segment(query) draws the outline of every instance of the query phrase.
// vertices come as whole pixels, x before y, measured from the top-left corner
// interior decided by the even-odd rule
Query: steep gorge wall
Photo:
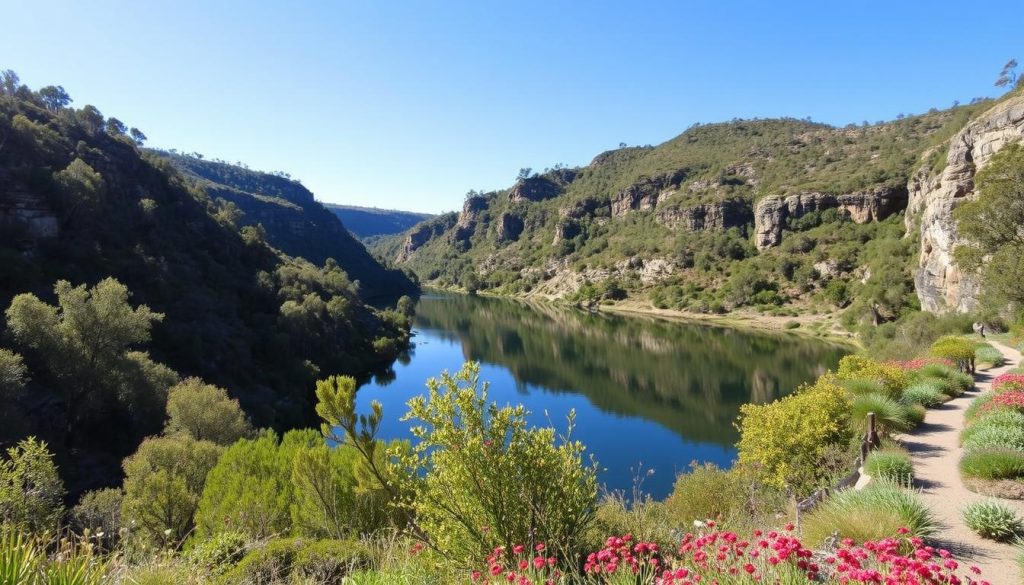
[[[923,309],[932,312],[958,311],[965,312],[974,308],[977,302],[978,284],[972,277],[963,273],[953,260],[953,253],[959,239],[952,211],[960,203],[975,196],[974,177],[1002,147],[1024,137],[1024,97],[1018,96],[1001,102],[971,122],[953,138],[950,144],[945,166],[938,174],[926,166],[908,182],[909,201],[906,219],[908,232],[916,228],[916,217],[920,216],[921,249],[915,277],[915,287]]]

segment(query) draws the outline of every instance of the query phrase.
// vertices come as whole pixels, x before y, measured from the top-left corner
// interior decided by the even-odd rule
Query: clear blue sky
[[[742,117],[807,116],[833,124],[881,120],[997,93],[992,83],[1007,58],[1021,57],[1020,2],[719,2],[489,1],[207,1],[7,0],[1,9],[0,68],[14,69],[29,86],[64,85],[79,107],[89,103],[148,134],[151,146],[199,152],[265,170],[284,170],[301,179],[323,201],[437,212],[458,207],[466,190],[508,187],[519,168],[585,164],[596,154],[619,144],[658,144],[693,124]]]

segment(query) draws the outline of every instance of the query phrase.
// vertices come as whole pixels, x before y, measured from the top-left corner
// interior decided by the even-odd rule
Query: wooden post
[[[869,451],[870,446],[867,440],[863,440],[861,445],[860,466],[862,469],[866,465],[866,461]]]
[[[868,424],[868,442],[872,448],[878,447],[880,443],[880,439],[876,430],[876,416],[874,412],[870,412],[867,414]]]

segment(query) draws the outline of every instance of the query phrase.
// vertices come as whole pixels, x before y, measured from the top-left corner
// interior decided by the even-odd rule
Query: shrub
[[[905,404],[918,404],[928,408],[934,407],[942,404],[946,400],[945,396],[935,385],[924,382],[918,382],[905,389],[901,400]]]
[[[1014,410],[1020,412],[1024,412],[1024,391],[1012,391],[1008,392],[996,393],[992,392],[988,393],[988,399],[983,403],[973,412],[968,412],[976,416],[979,413],[989,412],[993,410]]]
[[[815,384],[798,389],[795,393],[765,405],[746,404],[742,406],[739,425],[741,437],[738,446],[739,462],[754,469],[759,479],[769,485],[784,489],[788,484],[800,493],[808,493],[824,475],[820,465],[825,450],[834,445],[844,445],[850,440],[850,403],[845,392],[829,374],[818,379]]]
[[[984,538],[1000,541],[1010,540],[1021,533],[1024,528],[1021,520],[1013,510],[994,500],[987,500],[971,503],[963,510],[963,520],[969,528]]]
[[[914,493],[893,484],[882,482],[873,482],[863,490],[846,490],[839,492],[821,504],[808,515],[802,525],[803,533],[807,541],[816,545],[823,543],[835,533],[841,538],[849,538],[856,542],[862,542],[898,536],[901,528],[906,528],[911,536],[926,537],[936,533],[937,526],[932,514]]]
[[[1024,428],[993,425],[985,425],[977,423],[964,432],[968,434],[963,441],[963,448],[967,451],[972,451],[977,449],[998,448],[1006,448],[1024,450]]]
[[[229,399],[225,390],[205,383],[198,378],[189,378],[169,389],[166,408],[168,416],[166,432],[170,434],[181,431],[186,432],[198,440],[208,440],[220,445],[227,446],[244,437],[251,435],[252,429],[237,400]]]
[[[322,444],[322,436],[313,429],[287,432],[280,441],[274,431],[268,431],[253,439],[243,439],[228,447],[206,477],[195,518],[197,537],[201,539],[223,532],[240,532],[255,539],[285,532],[291,528],[290,506],[294,498],[291,479],[293,463],[298,452]]]
[[[83,495],[79,502],[72,510],[71,515],[75,527],[80,531],[89,530],[98,536],[102,533],[102,538],[112,540],[116,538],[121,527],[121,508],[124,494],[122,489],[106,488],[87,492]]]
[[[375,455],[378,445],[374,437],[383,414],[379,403],[372,403],[372,414],[358,418],[354,411],[355,379],[339,375],[317,383],[318,413],[325,420],[324,431],[358,451],[369,470],[389,492],[400,494],[407,509],[441,553],[469,564],[503,543],[544,541],[557,550],[578,551],[593,516],[597,495],[596,463],[584,464],[584,445],[569,439],[575,415],[569,414],[569,431],[560,439],[553,428],[528,427],[525,407],[501,407],[488,401],[488,385],[479,381],[479,364],[469,362],[455,376],[447,372],[427,382],[428,394],[410,399],[408,413],[400,420],[415,421],[411,431],[416,442],[407,448],[395,444],[387,453],[396,463],[382,466]],[[330,429],[343,429],[344,436],[336,436]]]
[[[970,451],[964,454],[959,465],[962,474],[968,477],[989,480],[1015,479],[1024,477],[1024,452],[1012,449],[1000,448],[992,449],[978,449]]]
[[[649,497],[628,500],[623,492],[612,492],[602,496],[595,512],[595,516],[587,541],[591,544],[601,542],[606,534],[632,534],[639,540],[656,542],[663,546],[673,546],[679,525],[690,525],[694,520],[689,520],[685,524],[677,522],[668,515],[666,502],[655,501]]]
[[[990,344],[984,343],[977,346],[975,353],[976,361],[980,363],[985,363],[995,367],[1002,365],[1005,361],[1001,352]]]
[[[224,532],[205,540],[201,541],[188,551],[185,557],[188,562],[203,571],[206,575],[217,576],[230,569],[244,557],[248,544],[248,538],[243,534],[236,532]]]
[[[975,387],[975,384],[973,376],[967,373],[956,371],[955,370],[948,379],[953,383],[955,388],[958,388],[961,393],[971,390]]]
[[[905,486],[910,485],[914,477],[912,461],[906,452],[891,450],[877,450],[870,453],[864,467],[865,472],[873,478]]]
[[[973,372],[975,359],[975,344],[970,340],[962,337],[954,336],[945,336],[936,341],[931,347],[929,351],[932,356],[953,361],[961,371],[969,371]]]
[[[861,355],[854,354],[843,357],[840,361],[837,376],[841,380],[848,380],[856,378],[864,378],[876,381],[883,386],[885,394],[894,399],[898,399],[909,381],[907,373],[899,367],[881,363]]]
[[[34,532],[55,528],[63,513],[64,487],[53,460],[53,456],[45,443],[30,436],[7,450],[6,456],[0,463],[0,522],[22,526]]]
[[[261,547],[251,550],[232,568],[223,574],[219,582],[225,585],[239,583],[258,583],[262,584],[304,582],[323,583],[338,582],[353,571],[366,566],[370,559],[365,547],[354,541],[321,541],[298,538],[279,538],[271,540]]]
[[[672,492],[665,502],[666,509],[669,519],[677,526],[690,526],[694,520],[716,520],[721,522],[742,507],[746,497],[746,483],[740,471],[736,468],[724,470],[711,463],[698,464],[692,461],[689,472],[678,475]]]
[[[990,404],[995,396],[995,394],[991,392],[986,392],[973,399],[965,411],[965,420],[969,422],[975,419],[981,414],[988,409],[987,405]]]
[[[912,426],[907,417],[907,409],[895,400],[880,394],[866,394],[853,397],[850,414],[850,421],[854,431],[858,432],[866,428],[867,414],[873,412],[875,415],[877,431],[881,434],[892,434],[910,429]]]
[[[1020,391],[1024,390],[1024,375],[1016,373],[1004,373],[993,380],[991,387],[994,392],[999,393],[1016,391]]]
[[[926,385],[951,398],[959,396],[962,392],[958,384],[954,380],[936,377],[923,377],[918,382],[918,384]]]
[[[927,409],[923,406],[919,404],[909,404],[907,405],[901,405],[904,411],[904,415],[910,426],[915,427],[924,422],[927,414]]]
[[[189,535],[193,527],[193,518],[207,474],[216,463],[223,448],[209,441],[197,441],[184,433],[168,437],[156,437],[145,440],[133,455],[125,459],[123,466],[125,473],[122,515],[124,524],[133,524],[143,538],[158,546],[177,546]]]

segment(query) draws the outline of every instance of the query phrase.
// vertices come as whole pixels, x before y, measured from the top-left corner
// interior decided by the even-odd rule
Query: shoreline
[[[645,317],[684,323],[708,325],[760,332],[788,334],[851,346],[861,350],[861,345],[854,334],[837,328],[833,315],[819,315],[801,314],[794,316],[778,316],[748,311],[713,314],[657,308],[640,299],[627,299],[615,303],[598,305],[596,312],[629,317]],[[528,295],[524,296],[496,294],[487,292],[475,292],[476,296],[512,300],[525,304],[540,303],[578,310],[584,310],[574,305],[561,302],[560,298],[543,295]],[[451,294],[471,294],[460,289],[424,286],[421,290],[425,293],[433,291]],[[799,327],[787,328],[787,323],[799,323]]]

